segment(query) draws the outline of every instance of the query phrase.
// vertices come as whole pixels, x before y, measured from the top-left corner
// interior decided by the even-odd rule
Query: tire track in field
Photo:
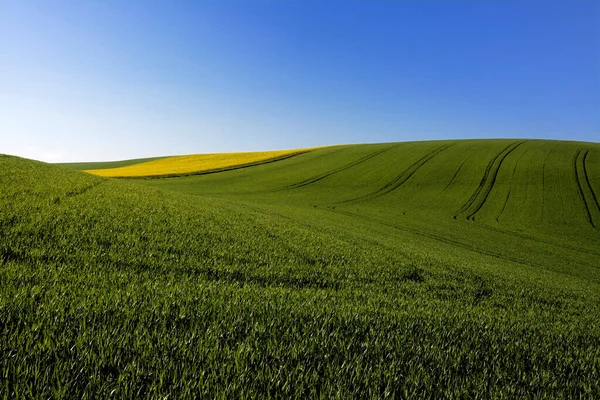
[[[548,164],[548,160],[549,158],[556,149],[555,145],[548,153],[545,157],[544,159],[542,173],[542,213],[541,217],[542,219],[542,223],[544,223],[544,215],[547,214],[546,207],[547,209],[546,194],[547,191],[546,186],[546,168]]]
[[[503,162],[509,154],[513,152],[516,148],[526,142],[520,141],[511,143],[495,156],[488,164],[478,187],[469,199],[458,212],[454,215],[453,219],[457,219],[459,215],[466,214],[466,220],[474,220],[475,215],[483,206],[487,200],[492,190],[497,178],[498,173],[501,167]]]
[[[591,226],[595,229],[600,230],[600,204],[590,182],[586,164],[589,150],[582,151],[581,149],[578,149],[574,159],[573,165],[579,196],[583,204],[587,219]]]
[[[509,189],[506,197],[502,208],[500,212],[496,217],[496,222],[499,223],[499,219],[505,210],[507,205],[510,198],[512,189],[510,187]]]
[[[324,173],[312,177],[305,180],[285,187],[278,190],[285,190],[301,188],[317,182],[328,177],[333,175],[344,171],[359,165],[390,150],[399,146],[400,145],[396,145],[383,148],[376,151],[347,164]]]
[[[454,144],[453,142],[439,147],[428,153],[412,164],[392,180],[374,192],[363,195],[355,198],[334,203],[332,204],[345,204],[369,200],[381,197],[397,189],[407,181],[424,165],[436,156]]]
[[[467,157],[463,159],[463,160],[458,168],[455,172],[451,179],[440,192],[441,194],[445,191],[450,187],[457,177],[464,165],[469,159],[472,155],[471,153],[468,153]],[[473,146],[474,145],[470,145],[463,150],[466,154]]]
[[[465,159],[460,165],[458,169],[455,172],[453,176],[446,186],[444,188],[442,191],[442,192],[446,190],[452,184],[459,173],[466,162],[467,159]]]
[[[323,205],[313,205],[314,208],[334,213],[361,219],[395,229],[430,239],[450,245],[459,247],[473,252],[479,254],[509,261],[519,264],[548,270],[546,265],[533,262],[529,260],[507,255],[496,251],[479,248],[464,242],[456,240],[420,229],[401,226],[375,218]],[[519,233],[502,229],[479,223],[474,223],[479,227],[487,229],[512,236],[516,236],[537,242],[583,252],[596,255],[600,255],[600,253],[565,244],[560,244]],[[303,221],[288,215],[266,210],[257,206],[244,203],[236,203],[259,213],[270,216],[274,216],[291,221],[303,223]],[[587,267],[598,269],[597,265],[584,263]],[[557,273],[564,273],[553,269],[550,270]]]
[[[544,264],[539,264],[520,258],[507,255],[499,252],[478,248],[470,244],[433,233],[417,229],[404,226],[400,226],[376,219],[346,211],[343,211],[339,209],[323,208],[324,210],[373,222],[398,230],[414,234],[423,237],[438,241],[453,246],[458,247],[483,255],[501,259],[528,266],[547,269]]]
[[[514,179],[516,172],[517,167],[522,157],[527,153],[529,149],[526,149],[517,159],[513,168],[511,179],[511,186],[510,186],[502,208],[500,212],[496,217],[496,222],[499,222],[499,219],[505,210],[511,195],[512,191],[512,182],[514,182]]]
[[[591,184],[587,168],[587,158],[589,154],[589,150],[587,150],[583,158],[582,163],[585,180],[592,196],[593,201],[595,204],[595,209],[597,212],[597,216],[599,216],[600,218],[600,203],[593,187]]]
[[[85,186],[79,189],[69,191],[65,193],[65,197],[67,198],[79,196],[84,194],[90,190],[100,185],[105,182],[103,180],[99,180],[99,181],[93,183]]]
[[[542,172],[542,204],[541,217],[542,223],[544,222],[544,218],[546,203],[545,199],[546,183],[546,175],[545,171],[546,167],[546,161],[548,160],[544,160]]]
[[[592,255],[600,256],[600,252],[595,251],[568,244],[560,243],[545,239],[543,239],[522,233],[517,232],[493,226],[479,222],[475,222],[476,225],[482,228],[489,230],[494,231],[508,235],[525,239],[554,246],[576,251]]]

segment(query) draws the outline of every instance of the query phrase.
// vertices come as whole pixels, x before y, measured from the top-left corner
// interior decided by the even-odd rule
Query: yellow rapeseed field
[[[97,175],[107,177],[150,177],[183,175],[214,171],[224,170],[242,166],[259,164],[267,161],[271,161],[306,152],[313,149],[296,149],[292,150],[287,150],[260,152],[249,152],[206,154],[200,154],[168,157],[161,159],[123,167],[106,169],[87,170],[86,172]]]

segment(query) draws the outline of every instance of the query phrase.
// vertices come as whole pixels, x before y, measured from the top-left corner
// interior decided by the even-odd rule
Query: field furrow
[[[440,242],[451,246],[455,246],[484,256],[488,256],[523,265],[538,268],[547,268],[543,264],[524,258],[517,257],[509,255],[504,252],[500,252],[489,249],[477,247],[469,243],[454,239],[447,235],[442,235],[423,229],[412,228],[405,225],[400,225],[370,217],[338,208],[330,208],[328,207],[323,209],[355,218],[372,222],[395,229]]]
[[[586,167],[586,160],[589,150],[582,151],[581,149],[578,149],[573,160],[573,168],[579,196],[587,219],[590,225],[595,229],[600,229],[600,206],[590,183],[588,173]]]
[[[511,175],[511,178],[508,184],[508,190],[502,207],[499,213],[497,214],[495,219],[498,224],[500,222],[500,218],[507,208],[508,203],[510,199],[512,187],[515,181],[517,176],[516,172],[520,162],[523,157],[527,153],[529,149],[527,149],[521,153],[514,163]]]
[[[446,185],[443,190],[444,191],[449,188],[452,183],[453,183],[463,167],[466,161],[464,159],[458,168],[455,172],[450,180]]]
[[[436,156],[445,150],[452,146],[452,144],[445,144],[433,150],[412,164],[392,180],[374,192],[352,199],[346,200],[339,203],[351,203],[372,200],[385,195],[397,189],[412,177],[419,169]]]
[[[352,162],[324,173],[314,176],[310,178],[294,184],[285,187],[280,190],[295,189],[304,187],[336,174],[357,166],[394,148],[394,146],[390,146],[376,151],[370,154]]]
[[[495,226],[493,226],[479,222],[476,222],[477,226],[481,227],[488,230],[493,231],[511,236],[549,245],[553,247],[558,247],[566,249],[575,251],[586,254],[600,257],[600,252],[585,248],[561,242],[544,239],[538,236],[527,234],[521,232],[517,232]]]
[[[471,197],[455,215],[453,219],[457,219],[458,215],[464,214],[467,220],[474,220],[475,215],[485,203],[495,183],[499,171],[506,157],[518,147],[524,143],[523,141],[511,143],[507,146],[492,159],[488,164],[478,187]]]
[[[591,196],[589,201],[591,210],[591,214],[595,216],[595,226],[598,227],[600,226],[600,203],[597,196],[595,191],[590,181],[587,165],[587,159],[589,154],[589,150],[586,150],[582,160],[582,169],[583,175],[585,179],[585,185]]]
[[[507,195],[503,203],[503,204],[502,208],[500,212],[496,217],[496,222],[499,222],[499,219],[506,209],[506,207],[510,198],[511,193],[511,189],[509,188]]]

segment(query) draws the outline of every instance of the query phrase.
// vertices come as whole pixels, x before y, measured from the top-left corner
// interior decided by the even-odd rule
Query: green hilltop
[[[220,173],[175,178],[124,180],[102,178],[59,166],[0,155],[0,350],[3,354],[0,397],[132,397],[243,398],[248,397],[403,398],[592,398],[600,396],[600,247],[600,144],[592,143],[514,139],[416,142],[335,146],[318,149],[280,161]]]

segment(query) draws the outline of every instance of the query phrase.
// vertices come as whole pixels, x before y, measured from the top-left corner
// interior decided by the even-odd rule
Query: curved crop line
[[[448,144],[440,147],[429,153],[414,163],[401,174],[397,176],[394,180],[384,186],[372,195],[375,197],[379,197],[391,192],[395,190],[405,183],[412,176],[424,165],[436,156],[454,144]]]
[[[460,172],[462,168],[467,161],[471,156],[471,154],[469,154],[462,162],[458,169],[455,172],[452,178],[451,179],[444,188],[439,192],[441,193],[448,189],[454,181]],[[464,151],[465,153],[470,149],[474,146],[473,145],[469,145]]]
[[[385,195],[395,190],[404,184],[411,177],[424,165],[433,158],[454,144],[453,142],[452,144],[443,145],[433,150],[412,164],[392,180],[376,191],[356,198],[334,203],[332,204],[342,204],[362,201],[374,199]]]
[[[446,186],[444,188],[442,191],[445,191],[453,182],[461,170],[464,165],[466,161],[466,158],[461,164],[457,170],[455,172],[453,176]]]
[[[420,229],[410,228],[406,226],[400,226],[374,218],[350,212],[337,209],[325,208],[325,210],[370,221],[402,231],[408,232],[413,234],[431,239],[454,246],[460,247],[473,252],[483,255],[502,259],[520,264],[544,269],[548,269],[546,265],[538,263],[525,259],[507,255],[499,252],[476,247],[465,242],[453,239]],[[494,230],[503,231],[483,224],[477,224],[477,226],[486,227]],[[583,263],[588,266],[598,270],[598,266],[594,264]],[[544,243],[550,243],[532,238],[530,239]],[[562,246],[566,248],[571,246]],[[573,247],[573,249],[579,249]]]
[[[497,158],[513,144],[510,144],[499,153],[494,156],[488,163],[485,170],[482,178],[477,189],[476,190],[467,201],[461,208],[454,217],[455,220],[459,214],[467,210],[473,203],[479,194],[482,190],[485,183],[492,167]]]
[[[513,142],[507,146],[495,156],[490,161],[486,167],[484,174],[477,189],[459,211],[454,216],[455,220],[460,214],[465,213],[472,209],[465,217],[469,220],[474,220],[474,216],[484,205],[495,183],[498,173],[503,162],[507,156],[525,141],[518,142]]]
[[[579,175],[578,166],[578,161],[581,151],[582,150],[578,149],[573,160],[573,169],[576,183],[578,191],[578,195],[580,199],[583,204],[586,216],[591,225],[593,226],[593,224],[585,198]]]
[[[504,154],[500,159],[496,168],[493,169],[489,185],[487,187],[483,192],[483,198],[479,202],[476,207],[467,217],[467,219],[474,220],[475,215],[483,206],[487,200],[496,182],[497,176],[502,165],[507,156],[519,146],[524,142],[522,142],[517,144]]]
[[[511,261],[518,264],[526,265],[535,267],[546,268],[541,264],[536,264],[530,261],[505,255],[494,251],[481,249],[463,242],[462,242],[419,229],[410,228],[406,226],[400,226],[364,215],[356,214],[352,212],[324,206],[316,205],[313,207],[323,210],[352,217],[361,219],[372,222],[395,229],[431,239],[454,246],[460,247],[474,252],[479,254]],[[284,215],[274,212],[268,212],[263,209],[247,204],[243,204],[243,206],[259,213],[270,216],[275,216],[294,221],[298,221],[288,215]]]
[[[542,224],[544,221],[544,216],[546,213],[546,172],[545,172],[548,161],[548,159],[552,153],[553,153],[556,148],[557,147],[553,147],[544,158],[542,171],[542,203],[541,218]]]
[[[334,169],[322,174],[314,176],[310,178],[305,180],[285,187],[279,190],[295,189],[310,185],[328,177],[351,168],[361,164],[381,154],[399,146],[397,145],[384,148],[385,149],[380,149],[359,159],[340,167]]]
[[[550,240],[542,239],[529,235],[522,233],[500,228],[495,226],[491,226],[487,224],[479,222],[475,222],[476,225],[482,228],[502,233],[508,235],[521,238],[530,240],[536,242],[547,244],[588,254],[600,256],[600,252],[594,251],[590,249],[587,249],[572,245],[556,242]]]
[[[578,192],[579,197],[584,207],[583,207],[586,214],[586,218],[592,227],[598,229],[595,225],[590,211],[582,184],[582,178],[579,172],[579,160],[583,158],[580,157],[582,152],[581,149],[578,149],[575,155],[573,162],[573,166]]]
[[[546,182],[546,173],[545,175],[546,164],[547,160],[545,159],[543,163],[542,178],[542,207],[541,214],[542,222],[544,222],[544,217],[546,204],[545,200]]]
[[[419,229],[415,229],[404,226],[400,226],[358,214],[337,209],[328,208],[324,208],[325,210],[370,221],[402,231],[408,232],[414,234],[448,244],[454,246],[460,247],[473,252],[484,255],[506,260],[520,264],[525,265],[542,268],[546,267],[541,264],[537,264],[530,261],[515,257],[510,256],[497,252],[489,250],[481,249],[463,242],[452,239]]]
[[[592,185],[591,184],[587,170],[587,157],[589,153],[589,149],[584,154],[582,162],[583,172],[585,178],[585,182],[586,182],[596,207],[598,214],[600,214],[600,204],[597,196]]]
[[[499,222],[499,219],[505,210],[509,200],[511,193],[511,188],[509,188],[508,192],[503,205],[502,209],[496,218],[496,222]]]
[[[103,180],[99,180],[99,181],[93,183],[85,186],[82,188],[76,190],[72,190],[65,193],[65,197],[68,198],[82,195],[89,191],[97,186],[98,186],[104,182]]]
[[[523,156],[530,150],[526,149],[517,159],[513,167],[513,169],[511,179],[511,186],[510,186],[504,203],[502,209],[496,218],[496,222],[499,222],[499,219],[505,210],[512,191],[512,183],[514,180],[515,175],[518,164]]]

